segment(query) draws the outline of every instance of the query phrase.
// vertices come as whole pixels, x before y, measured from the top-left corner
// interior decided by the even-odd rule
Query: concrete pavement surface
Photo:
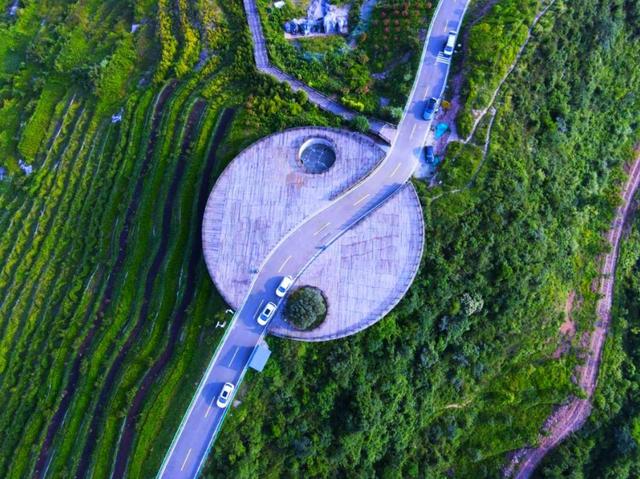
[[[370,175],[340,196],[329,205],[308,218],[282,239],[265,260],[250,289],[245,301],[237,311],[208,367],[158,473],[158,478],[181,479],[197,477],[219,430],[227,410],[216,407],[216,399],[225,382],[234,383],[237,392],[255,347],[267,331],[268,325],[264,327],[258,325],[255,318],[269,300],[279,306],[282,300],[275,295],[275,289],[285,274],[297,278],[312,261],[337,238],[397,191],[412,175],[419,161],[432,122],[421,119],[427,99],[432,96],[440,97],[444,89],[449,69],[449,60],[440,55],[449,30],[458,29],[469,0],[441,0],[431,24],[412,91],[388,155]]]

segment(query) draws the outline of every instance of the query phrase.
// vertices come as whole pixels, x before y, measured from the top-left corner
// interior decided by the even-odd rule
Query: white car
[[[262,326],[266,325],[273,315],[277,307],[274,303],[270,302],[269,301],[260,314],[257,319],[257,323]]]
[[[224,409],[228,406],[231,396],[235,388],[234,384],[230,383],[225,383],[223,386],[221,391],[216,402],[217,406]]]
[[[444,56],[449,57],[451,57],[454,51],[455,47],[456,39],[457,35],[457,31],[453,30],[451,31],[449,31],[449,32],[446,44],[443,51]]]
[[[276,290],[276,295],[281,298],[285,296],[286,293],[292,284],[293,280],[291,276],[284,276]]]

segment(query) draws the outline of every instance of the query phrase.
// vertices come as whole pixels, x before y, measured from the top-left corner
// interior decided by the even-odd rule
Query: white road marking
[[[417,124],[414,124],[414,125],[411,131],[410,138],[411,139],[413,137],[415,130],[417,126]]]
[[[371,195],[369,193],[360,198],[355,204],[354,202],[354,206],[356,206],[358,205],[365,200]]]
[[[187,462],[192,451],[191,447],[188,451],[183,463],[181,467],[181,471],[183,470]]]
[[[207,418],[212,408],[212,406],[210,403],[204,416],[206,418]]]
[[[236,347],[235,351],[228,365],[230,367],[237,354],[238,353],[240,348],[238,347]]]
[[[317,235],[325,229],[330,225],[330,222],[328,222],[313,234],[315,236]]]
[[[264,303],[264,298],[259,304],[255,312],[254,313],[254,317],[257,316],[261,308],[263,303]]]
[[[292,255],[289,255],[282,264],[278,270],[278,273],[280,273],[288,262],[291,259]]]
[[[451,59],[445,56],[444,55],[441,51],[437,56],[436,58],[436,62],[441,63],[445,63],[443,64],[449,65],[451,61]]]
[[[398,164],[393,171],[390,176],[391,177],[393,177],[396,173],[401,165],[399,162]]]

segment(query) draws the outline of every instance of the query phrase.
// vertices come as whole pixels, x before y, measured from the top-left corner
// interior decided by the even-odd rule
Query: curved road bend
[[[267,328],[257,325],[255,317],[267,301],[279,303],[274,291],[283,275],[299,276],[317,254],[408,181],[418,163],[431,122],[422,120],[422,113],[427,99],[432,96],[441,96],[445,86],[450,64],[437,56],[441,51],[449,30],[458,28],[469,0],[441,0],[430,28],[412,91],[394,141],[387,156],[369,176],[335,200],[328,206],[307,219],[296,229],[282,239],[266,258],[243,303],[236,313],[210,363],[175,436],[158,474],[159,479],[184,479],[197,477],[218,432],[227,410],[218,408],[215,403],[222,386],[226,381],[235,384],[237,390],[247,368],[253,350],[266,333]]]

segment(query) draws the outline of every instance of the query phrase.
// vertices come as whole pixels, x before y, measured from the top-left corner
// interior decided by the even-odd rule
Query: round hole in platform
[[[307,173],[316,174],[323,173],[334,165],[336,158],[336,153],[335,148],[331,141],[323,138],[308,138],[300,148],[298,155],[299,159],[302,164],[304,169]]]

